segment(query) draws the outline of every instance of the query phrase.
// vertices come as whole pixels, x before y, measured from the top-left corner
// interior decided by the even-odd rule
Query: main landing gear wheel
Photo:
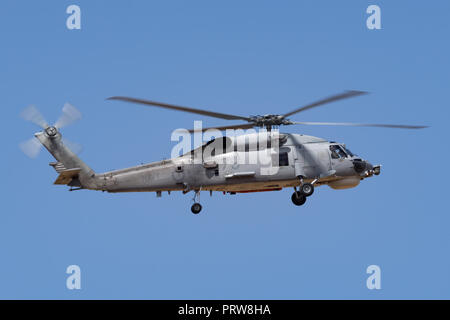
[[[291,199],[294,204],[294,205],[299,206],[303,205],[306,201],[306,197],[302,192],[298,191],[297,191],[292,194]]]
[[[312,184],[308,183],[305,183],[301,185],[300,190],[303,194],[307,197],[311,196],[314,192],[314,186]]]
[[[191,208],[191,210],[193,214],[197,214],[201,212],[200,211],[202,210],[202,207],[200,203],[194,203]]]

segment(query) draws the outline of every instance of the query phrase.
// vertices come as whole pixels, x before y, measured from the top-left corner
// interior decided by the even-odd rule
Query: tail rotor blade
[[[39,154],[42,144],[37,140],[38,139],[34,137],[30,139],[19,144],[20,149],[29,157],[31,158],[35,158]]]
[[[39,111],[34,105],[31,105],[24,109],[21,114],[21,117],[27,121],[29,121],[39,126],[44,129],[48,128],[48,124],[45,119]]]
[[[57,129],[60,129],[69,125],[77,121],[78,120],[82,118],[81,112],[72,105],[69,103],[65,103],[62,110],[62,114],[59,119],[58,119],[54,125]]]

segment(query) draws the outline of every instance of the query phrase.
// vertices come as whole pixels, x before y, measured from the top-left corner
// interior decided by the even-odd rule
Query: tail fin
[[[95,172],[86,164],[62,142],[62,137],[58,130],[54,127],[50,127],[43,131],[35,134],[35,136],[53,156],[58,162],[54,163],[50,163],[60,175],[54,184],[66,184],[72,186],[76,186],[88,189],[98,189],[95,180]]]

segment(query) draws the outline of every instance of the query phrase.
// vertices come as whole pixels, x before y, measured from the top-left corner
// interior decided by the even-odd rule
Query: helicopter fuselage
[[[380,173],[380,166],[374,168],[370,163],[354,155],[343,145],[312,136],[296,134],[281,134],[282,138],[276,147],[270,144],[262,147],[257,143],[253,149],[247,142],[240,144],[237,138],[222,138],[232,141],[227,148],[226,144],[230,141],[216,139],[213,144],[225,146],[218,152],[213,147],[208,154],[206,144],[179,157],[120,170],[112,171],[96,175],[97,189],[109,192],[144,192],[181,191],[219,191],[233,193],[238,193],[281,190],[282,188],[298,186],[302,183],[313,183],[318,186],[326,184],[335,189],[343,189],[357,186],[362,179]]]

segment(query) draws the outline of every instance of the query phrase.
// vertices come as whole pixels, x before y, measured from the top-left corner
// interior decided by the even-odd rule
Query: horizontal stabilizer
[[[60,172],[59,176],[58,177],[55,181],[54,184],[57,185],[66,185],[70,183],[73,179],[78,177],[78,175],[81,170],[80,168],[71,168],[73,169],[68,169]]]
[[[57,173],[61,173],[63,171],[68,169],[66,168],[65,168],[64,164],[60,162],[52,162],[48,164],[53,167],[57,172]]]

